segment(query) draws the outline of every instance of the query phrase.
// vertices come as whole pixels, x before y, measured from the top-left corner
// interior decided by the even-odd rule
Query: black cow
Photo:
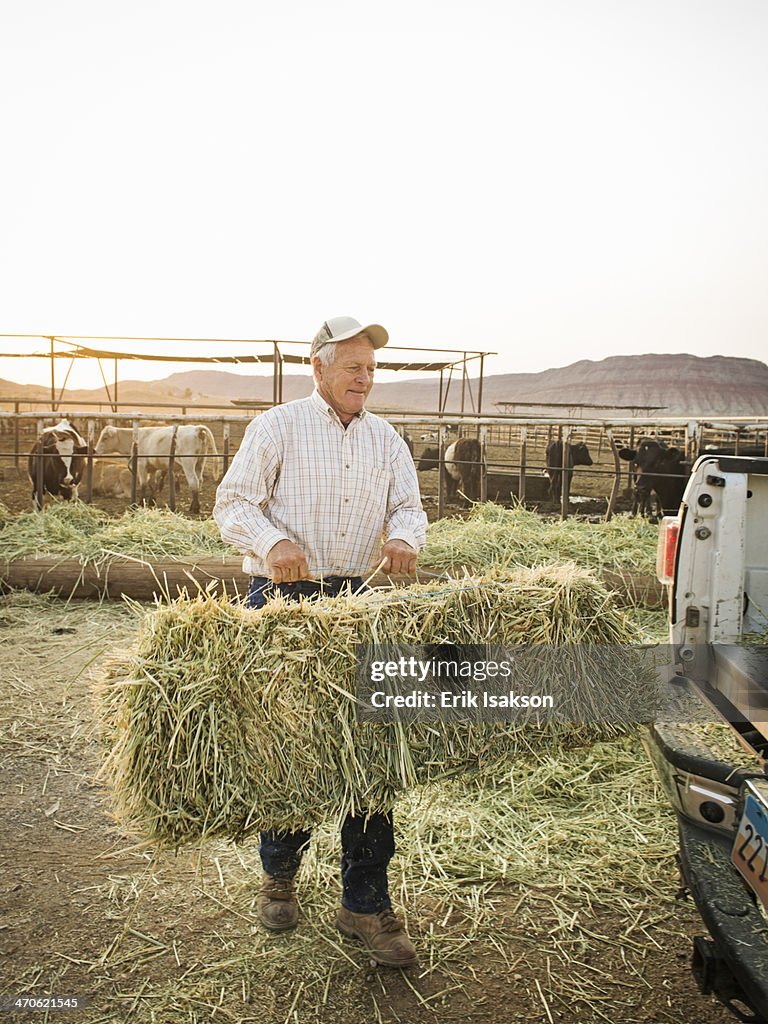
[[[404,441],[410,453],[412,458],[414,454],[414,446],[413,439],[405,428],[399,428],[397,432],[398,432]]]
[[[82,478],[87,452],[87,443],[68,420],[64,419],[57,424],[42,431],[28,457],[28,473],[31,481],[34,506],[38,511],[42,508],[44,493],[67,500],[78,499],[78,486]]]
[[[547,445],[546,454],[546,472],[550,482],[550,496],[552,501],[559,502],[561,498],[562,486],[563,449],[561,440],[553,440]],[[587,444],[583,442],[569,443],[567,457],[567,479],[569,492],[574,467],[581,465],[590,467],[593,463]]]
[[[632,464],[634,479],[632,514],[648,515],[652,521],[656,520],[659,512],[664,515],[675,515],[678,511],[687,480],[690,476],[691,466],[685,459],[685,451],[654,438],[643,438],[636,449],[623,448],[619,450],[619,457]],[[659,508],[655,512],[652,508],[652,498],[655,494]]]
[[[439,448],[435,447],[428,447],[424,449],[417,466],[417,471],[428,471],[439,468],[440,461],[439,454]]]

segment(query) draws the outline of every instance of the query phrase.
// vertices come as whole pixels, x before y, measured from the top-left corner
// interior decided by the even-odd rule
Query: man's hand
[[[381,571],[393,574],[406,574],[411,575],[415,574],[418,552],[404,541],[399,539],[394,539],[389,541],[382,547],[381,558],[385,560]]]
[[[272,580],[276,583],[294,582],[308,578],[308,568],[305,554],[297,545],[288,540],[282,540],[273,546],[267,554],[267,562]]]

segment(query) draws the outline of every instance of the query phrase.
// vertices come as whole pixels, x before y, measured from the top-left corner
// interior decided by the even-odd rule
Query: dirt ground
[[[305,865],[303,917],[296,934],[274,937],[261,932],[254,911],[258,859],[253,842],[238,848],[222,843],[156,857],[120,833],[110,817],[109,797],[96,778],[101,754],[94,724],[92,687],[106,652],[125,644],[136,627],[132,612],[120,604],[63,603],[26,594],[0,597],[0,941],[0,994],[81,997],[86,1005],[65,1019],[92,1022],[259,1022],[263,1024],[320,1021],[326,1024],[536,1021],[545,1024],[651,1024],[723,1024],[733,1018],[719,1004],[698,994],[689,971],[691,936],[701,930],[689,899],[675,899],[674,828],[640,752],[629,799],[639,822],[647,815],[664,818],[665,848],[658,853],[659,893],[628,918],[610,892],[586,904],[568,894],[578,891],[578,879],[563,877],[558,885],[512,883],[470,872],[447,902],[415,884],[420,868],[400,855],[392,865],[393,886],[421,955],[420,966],[407,972],[372,969],[365,954],[331,928],[337,890],[333,841]],[[615,885],[631,899],[635,858],[643,855],[643,835],[623,853],[625,867]],[[561,837],[554,836],[550,853],[557,876],[558,845],[569,842],[565,818]],[[43,1013],[19,1012],[3,1020],[47,1019]]]

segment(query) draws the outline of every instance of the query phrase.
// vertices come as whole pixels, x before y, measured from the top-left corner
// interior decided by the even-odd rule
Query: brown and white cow
[[[140,499],[153,498],[167,475],[170,453],[175,438],[175,458],[184,472],[191,494],[190,514],[199,513],[199,494],[205,468],[206,455],[218,456],[215,441],[209,427],[199,424],[183,424],[178,426],[138,427],[137,487]],[[134,429],[105,426],[100,435],[95,450],[96,455],[114,454],[131,455]]]
[[[38,511],[42,508],[45,493],[68,500],[78,499],[78,486],[82,478],[87,452],[87,443],[74,426],[65,418],[58,423],[41,431],[28,457],[28,474],[31,482],[34,506]]]

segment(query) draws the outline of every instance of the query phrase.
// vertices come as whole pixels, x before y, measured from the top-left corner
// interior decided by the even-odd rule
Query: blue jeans
[[[392,813],[367,815],[363,814],[347,815],[341,830],[342,856],[341,860],[342,906],[355,913],[374,913],[391,908],[388,889],[387,869],[395,849]],[[247,607],[255,609],[262,608],[269,598],[278,593],[291,600],[320,595],[337,596],[349,586],[354,593],[364,587],[362,578],[330,577],[321,582],[305,581],[276,584],[266,577],[252,577],[246,600]],[[264,871],[271,876],[291,879],[299,869],[302,855],[310,840],[310,831],[282,832],[272,830],[261,833],[260,855]]]

